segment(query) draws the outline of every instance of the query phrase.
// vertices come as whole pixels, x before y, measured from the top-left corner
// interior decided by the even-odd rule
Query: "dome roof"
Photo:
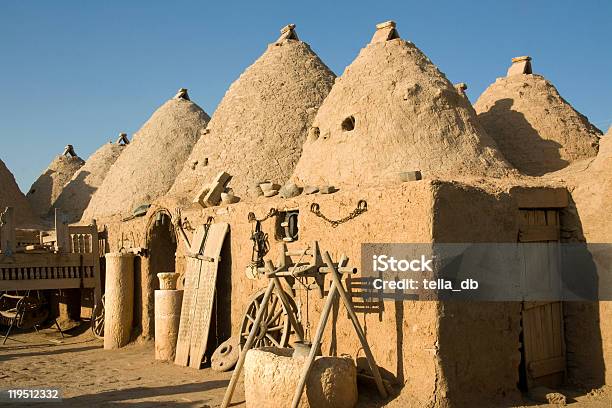
[[[361,50],[358,56],[345,70],[318,111],[293,178],[298,182],[308,184],[367,184],[398,178],[399,172],[420,170],[424,177],[450,177],[458,175],[502,176],[510,171],[511,167],[498,151],[494,143],[479,124],[470,104],[427,57],[411,42],[400,39],[393,21],[379,25],[371,43]]]
[[[527,175],[537,176],[562,169],[574,161],[596,156],[598,139],[602,133],[560,96],[556,88],[542,76],[531,73],[531,59],[527,57],[514,58],[507,77],[498,79],[486,89],[474,105],[480,122],[505,156],[518,170]]]
[[[106,177],[93,196],[83,216],[84,220],[118,214],[131,214],[134,208],[142,204],[150,203],[167,192],[174,182],[184,163],[210,118],[198,105],[188,99],[187,92],[183,90],[156,110],[151,117],[134,136],[130,144],[125,147],[123,152],[109,170]]]
[[[230,87],[214,113],[206,131],[193,150],[169,195],[184,200],[190,200],[205,183],[211,182],[219,172],[224,171],[233,177],[228,185],[239,198],[249,193],[249,185],[267,179],[281,184],[288,180],[300,156],[303,143],[315,113],[333,85],[335,76],[306,43],[299,40],[292,24],[281,30],[281,37],[266,50]]]
[[[13,175],[2,160],[0,160],[0,212],[3,212],[6,207],[13,207],[15,212],[15,222],[17,227],[31,227],[38,226],[40,222],[33,212],[28,202],[18,186]]]
[[[109,170],[126,146],[119,143],[107,143],[101,147],[89,157],[85,164],[77,171],[63,189],[61,193],[53,205],[54,208],[59,208],[68,218],[68,222],[76,222],[80,220],[93,195],[103,182]]]
[[[81,158],[76,155],[71,145],[67,145],[64,154],[57,156],[43,173],[32,185],[26,196],[31,207],[38,216],[43,217],[50,215],[54,203],[61,193],[64,187],[72,177],[85,163]]]

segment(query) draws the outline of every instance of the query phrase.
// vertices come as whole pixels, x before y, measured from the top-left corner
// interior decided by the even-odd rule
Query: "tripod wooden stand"
[[[323,257],[326,266],[318,268],[317,274],[331,273],[332,281],[309,355],[306,360],[292,403],[292,408],[297,408],[309,374],[321,343],[330,312],[338,294],[346,307],[371,369],[380,395],[385,399],[388,395],[363,330],[355,313],[350,299],[342,283],[340,275],[349,260],[344,255],[335,267],[328,252],[324,252]],[[263,318],[273,290],[276,289],[277,294],[288,314],[290,324],[294,329],[300,341],[304,340],[303,332],[288,302],[286,294],[277,275],[284,269],[285,264],[276,269],[269,259],[266,263],[266,275],[270,281],[267,288],[260,308],[248,337],[242,349],[235,369],[233,373],[221,406],[223,408],[227,408],[230,403],[248,351],[252,346],[259,326]]]

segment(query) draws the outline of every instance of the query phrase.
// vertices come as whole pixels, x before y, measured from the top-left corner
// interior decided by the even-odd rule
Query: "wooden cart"
[[[94,305],[98,304],[101,300],[100,254],[97,228],[96,224],[85,226],[69,226],[62,221],[60,212],[56,210],[55,229],[50,231],[28,230],[14,228],[13,208],[8,207],[0,215],[0,291],[23,291],[79,288],[94,290]]]

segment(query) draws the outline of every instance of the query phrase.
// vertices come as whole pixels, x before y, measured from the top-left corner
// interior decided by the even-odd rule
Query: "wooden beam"
[[[515,200],[519,208],[566,208],[569,204],[569,200],[568,193],[566,188],[538,187],[512,187],[510,190],[510,194]]]

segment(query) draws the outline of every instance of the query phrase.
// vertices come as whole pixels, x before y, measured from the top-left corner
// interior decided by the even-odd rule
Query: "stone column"
[[[130,339],[133,321],[134,285],[134,255],[129,253],[108,253],[105,255],[106,263],[105,300],[104,343],[104,349],[116,349],[124,346],[128,343]]]

